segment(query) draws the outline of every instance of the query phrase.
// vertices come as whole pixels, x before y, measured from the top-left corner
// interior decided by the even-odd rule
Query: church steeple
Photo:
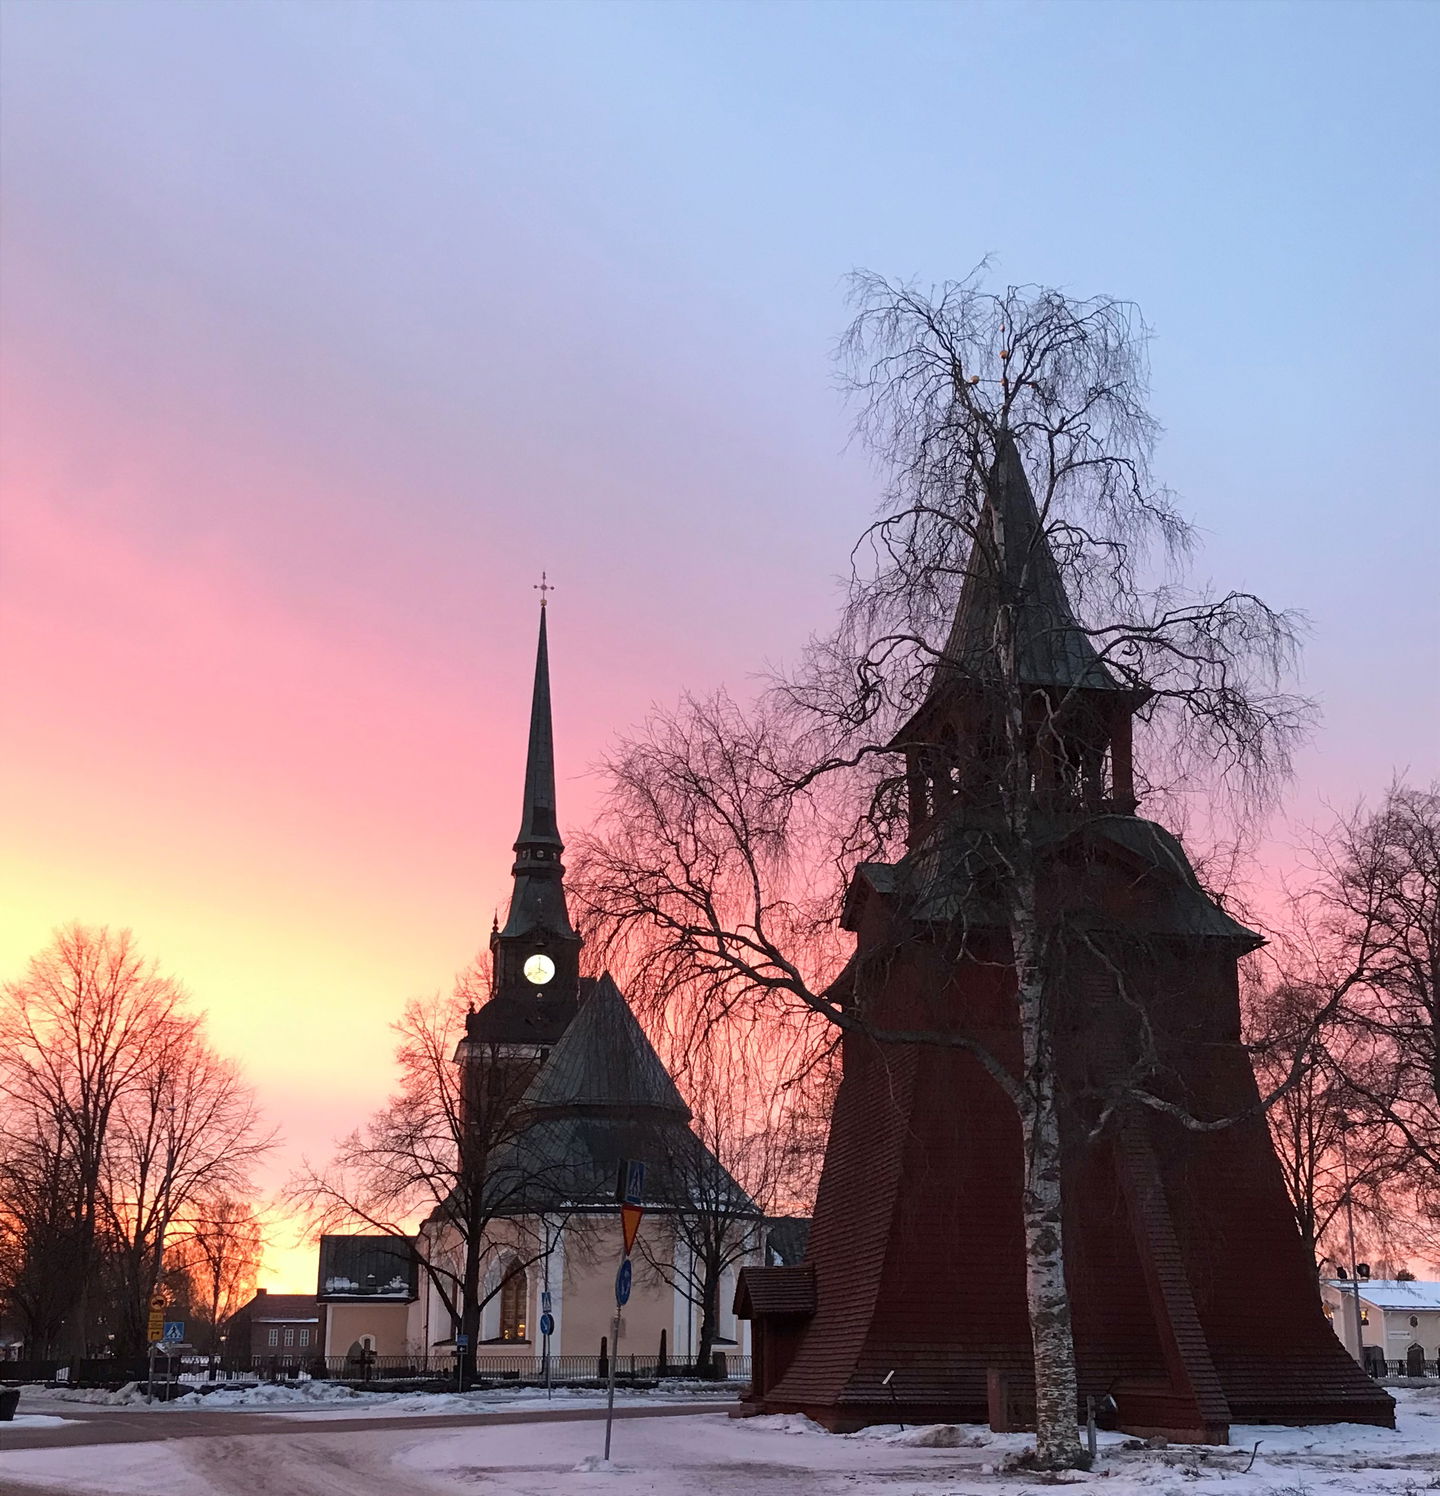
[[[466,1035],[455,1057],[467,1066],[467,1106],[479,1107],[482,1095],[512,1104],[577,1013],[582,986],[578,959],[583,942],[571,924],[564,891],[563,843],[558,831],[546,608],[544,583],[532,697],[520,829],[514,844],[512,895],[503,928],[497,918],[488,936],[492,962],[491,998],[467,1018]]]
[[[1115,677],[1078,621],[1013,437],[1002,431],[987,479],[985,503],[975,521],[971,550],[952,625],[920,708],[890,744],[906,754],[912,846],[952,807],[979,807],[994,799],[999,754],[1005,753],[1005,720],[1010,692],[1023,691],[1025,721],[1035,737],[1023,749],[1038,797],[1050,808],[1129,814],[1136,808],[1131,762],[1131,718],[1149,693]]]
[[[548,650],[547,608],[542,600],[532,699],[520,828],[514,845],[513,892],[506,924],[492,939],[492,944],[518,938],[544,941],[558,938],[578,941],[569,917],[563,886],[563,842],[558,831]],[[497,960],[497,986],[501,976]]]
[[[547,611],[542,601],[532,700],[520,830],[515,843],[516,862],[513,871],[517,874],[535,864],[548,865],[557,862],[564,850],[557,825],[553,735],[548,656]]]

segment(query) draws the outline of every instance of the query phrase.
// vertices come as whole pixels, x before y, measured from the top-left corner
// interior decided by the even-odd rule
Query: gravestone
[[[1411,1343],[1407,1349],[1406,1356],[1406,1376],[1411,1377],[1422,1377],[1426,1375],[1425,1353],[1423,1347],[1417,1343]]]

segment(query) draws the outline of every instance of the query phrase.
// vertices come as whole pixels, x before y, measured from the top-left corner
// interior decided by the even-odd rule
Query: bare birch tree
[[[1325,944],[1331,964],[1346,975],[1342,1014],[1347,1044],[1339,1069],[1351,1114],[1380,1133],[1393,1162],[1424,1215],[1440,1217],[1440,784],[1417,790],[1396,782],[1373,812],[1360,805],[1314,839],[1317,877],[1304,898],[1305,914]]]
[[[473,1378],[482,1311],[504,1289],[503,1279],[485,1287],[485,1259],[501,1244],[516,1254],[509,1271],[527,1268],[548,1252],[554,1233],[535,1228],[525,1207],[542,1182],[532,1170],[514,1167],[525,1118],[517,1109],[520,1086],[475,1085],[480,1074],[502,1077],[508,1073],[498,1053],[457,1065],[454,1054],[477,983],[473,972],[462,975],[450,996],[411,1001],[395,1026],[400,1083],[392,1098],[364,1126],[340,1141],[332,1161],[321,1169],[306,1164],[285,1189],[290,1205],[316,1233],[361,1228],[411,1241],[422,1272],[438,1296],[456,1331],[468,1336],[462,1374]]]
[[[149,1066],[115,1108],[105,1155],[103,1218],[119,1283],[118,1350],[133,1354],[144,1348],[149,1298],[160,1281],[167,1241],[208,1196],[249,1192],[251,1170],[274,1146],[275,1134],[263,1128],[254,1093],[235,1063],[216,1054],[205,1041],[198,1019],[188,1018],[165,1025],[153,1035]]]
[[[1354,1063],[1355,1038],[1344,1022],[1337,991],[1344,983],[1331,977],[1301,981],[1293,976],[1252,990],[1245,1003],[1246,1035],[1262,1090],[1275,1096],[1267,1114],[1274,1149],[1303,1243],[1316,1264],[1323,1254],[1342,1264],[1349,1259],[1344,1234],[1346,1206],[1357,1213],[1362,1227],[1373,1233],[1390,1234],[1401,1220],[1389,1187],[1396,1178],[1396,1163],[1381,1130],[1368,1120],[1357,1126],[1352,1111],[1356,1100],[1344,1077]]]
[[[1130,305],[1103,297],[1080,301],[1041,287],[988,292],[979,274],[927,294],[862,273],[853,279],[858,311],[841,348],[848,386],[861,403],[857,429],[888,479],[880,516],[862,538],[840,626],[750,712],[721,695],[654,718],[612,757],[610,799],[598,830],[583,847],[571,885],[599,916],[649,950],[643,958],[724,1014],[751,1005],[803,1006],[882,1045],[939,1044],[973,1052],[1019,1119],[1024,1159],[1022,1207],[1037,1398],[1037,1460],[1049,1468],[1080,1464],[1074,1353],[1064,1272],[1060,1110],[1053,1051],[1054,995],[1067,944],[1057,918],[1045,820],[1059,804],[1100,811],[1098,781],[1110,764],[1066,758],[1081,690],[1038,688],[1027,667],[1034,632],[1031,589],[1055,576],[1076,616],[1049,620],[1044,635],[1083,638],[1085,657],[1134,702],[1144,752],[1134,788],[1155,803],[1202,786],[1252,810],[1272,796],[1310,713],[1281,687],[1297,624],[1246,593],[1185,593],[1176,577],[1192,533],[1148,468],[1157,425],[1147,411],[1146,328]],[[954,1030],[883,1030],[826,986],[838,968],[831,930],[852,867],[901,851],[914,787],[898,764],[899,750],[940,767],[955,762],[955,742],[926,739],[917,716],[938,673],[972,698],[986,738],[971,751],[986,763],[980,874],[1004,931],[1021,1048],[1018,1067]],[[1147,1085],[1154,1058],[1142,1041],[1134,1063],[1098,1103],[1097,1131],[1124,1105],[1152,1106],[1198,1126],[1224,1126],[1224,1119],[1195,1119]],[[994,606],[979,650],[958,655],[946,646],[957,595],[966,577],[980,578]],[[1008,535],[1001,491],[1020,467],[1034,487],[1034,533]],[[959,955],[972,932],[957,928],[949,945]]]

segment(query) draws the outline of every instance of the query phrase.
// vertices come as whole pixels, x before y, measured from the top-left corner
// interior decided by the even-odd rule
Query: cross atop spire
[[[541,592],[541,606],[542,610],[546,607],[548,599],[546,594],[556,589],[552,584],[548,584],[547,573],[542,568],[542,581],[538,584],[533,584],[532,590],[537,590]]]

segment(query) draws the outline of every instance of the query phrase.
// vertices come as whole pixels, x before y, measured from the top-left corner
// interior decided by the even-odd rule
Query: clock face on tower
[[[547,983],[555,976],[555,964],[547,955],[537,953],[527,958],[523,966],[523,974],[530,983],[539,986]]]

